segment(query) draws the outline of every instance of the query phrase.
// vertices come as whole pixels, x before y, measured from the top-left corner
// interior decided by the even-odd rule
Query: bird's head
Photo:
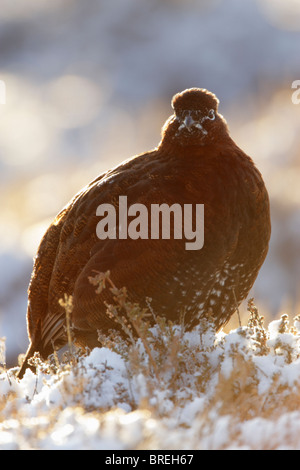
[[[225,120],[218,112],[219,99],[213,94],[205,89],[195,88],[190,88],[174,95],[172,102],[172,106],[174,113],[167,121],[163,129],[163,139],[171,139],[181,145],[204,145],[211,141],[214,141],[227,131],[227,126]]]

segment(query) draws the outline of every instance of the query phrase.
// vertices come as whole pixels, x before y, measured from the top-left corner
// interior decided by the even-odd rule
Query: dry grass
[[[192,447],[217,448],[228,448],[233,442],[235,446],[249,445],[255,448],[275,448],[281,445],[300,447],[300,438],[289,430],[289,424],[283,424],[283,442],[276,426],[284,416],[298,412],[300,403],[300,374],[298,365],[300,353],[300,320],[297,316],[290,327],[288,315],[282,315],[281,319],[267,328],[252,299],[248,302],[248,324],[228,333],[217,333],[208,318],[191,332],[185,331],[183,323],[176,325],[155,315],[149,304],[147,309],[142,309],[128,300],[126,289],[117,289],[107,274],[99,274],[91,280],[98,292],[105,288],[111,289],[115,302],[107,307],[107,314],[117,322],[125,334],[126,339],[113,332],[105,337],[99,333],[104,360],[94,363],[88,351],[79,351],[74,348],[71,322],[67,322],[69,350],[60,360],[56,353],[45,362],[41,361],[37,354],[33,360],[38,370],[35,380],[31,372],[19,384],[14,377],[14,369],[1,374],[0,423],[9,428],[9,420],[16,422],[22,448],[39,448],[48,434],[57,432],[57,426],[69,410],[76,422],[86,418],[95,418],[103,432],[115,419],[116,433],[120,439],[123,435],[120,430],[126,421],[120,407],[131,413],[137,413],[146,430],[149,419],[154,423],[159,423],[158,430],[141,434],[135,447],[144,448],[161,445],[161,427],[166,425],[165,444],[170,437],[167,430],[171,427],[176,435],[177,446],[188,446],[184,439],[192,439]],[[262,436],[259,444],[241,436],[241,430],[244,425],[254,423],[256,418],[272,424],[270,435]],[[36,421],[35,425],[24,409],[24,402],[35,408]],[[62,302],[69,320],[72,304],[66,297]],[[215,441],[221,425],[225,427],[221,440]],[[177,436],[180,429],[183,438]],[[43,393],[47,395],[48,399],[43,399]]]

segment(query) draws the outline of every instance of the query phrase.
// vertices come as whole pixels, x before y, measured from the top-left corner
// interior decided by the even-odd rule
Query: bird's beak
[[[192,118],[190,114],[188,114],[184,119],[184,125],[189,131],[191,128],[195,123],[194,119]]]
[[[206,135],[208,133],[207,132],[203,127],[200,121],[194,119],[189,111],[184,117],[184,118],[182,121],[180,120],[179,119],[180,123],[178,130],[179,133],[182,129],[186,129],[189,133],[190,132],[195,128],[199,129],[202,133]]]

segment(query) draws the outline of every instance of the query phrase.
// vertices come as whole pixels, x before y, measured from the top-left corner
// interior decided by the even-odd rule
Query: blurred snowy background
[[[203,87],[215,92],[221,101],[220,111],[226,117],[233,139],[255,160],[265,179],[271,197],[273,232],[269,255],[252,291],[258,306],[262,306],[261,314],[268,312],[275,316],[285,308],[292,315],[300,314],[300,106],[292,103],[292,82],[300,78],[300,0],[16,0],[2,0],[0,11],[0,104],[0,127],[0,336],[7,336],[7,365],[14,365],[18,354],[24,351],[28,344],[25,318],[27,298],[26,292],[32,268],[32,260],[43,232],[56,214],[80,188],[101,172],[134,154],[153,148],[159,142],[161,126],[171,113],[170,101],[173,94],[191,86]]]

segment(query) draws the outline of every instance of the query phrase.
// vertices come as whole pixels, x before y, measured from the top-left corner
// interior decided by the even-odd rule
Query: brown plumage
[[[41,242],[35,261],[29,289],[27,320],[30,343],[19,377],[23,375],[30,357],[37,351],[45,358],[56,348],[66,344],[65,311],[58,301],[66,294],[73,296],[72,322],[77,343],[92,348],[99,345],[97,329],[104,333],[117,325],[107,315],[104,301],[112,301],[108,288],[97,294],[89,279],[99,272],[110,271],[112,280],[117,287],[126,286],[130,298],[144,306],[146,297],[152,298],[152,307],[158,315],[163,315],[176,322],[184,310],[188,327],[199,323],[204,314],[210,314],[218,328],[225,324],[248,293],[254,282],[267,253],[270,234],[270,220],[268,195],[262,178],[251,159],[230,138],[225,120],[218,112],[218,99],[205,89],[192,88],[174,96],[172,102],[174,113],[164,124],[161,141],[156,149],[137,156],[102,174],[80,191],[58,215],[48,229]],[[99,218],[95,213],[100,204],[109,203],[117,207],[119,196],[127,196],[129,206],[135,203],[143,204],[150,210],[151,204],[204,204],[204,247],[198,250],[186,250],[184,239],[111,239],[101,240],[97,237],[96,228]]]

